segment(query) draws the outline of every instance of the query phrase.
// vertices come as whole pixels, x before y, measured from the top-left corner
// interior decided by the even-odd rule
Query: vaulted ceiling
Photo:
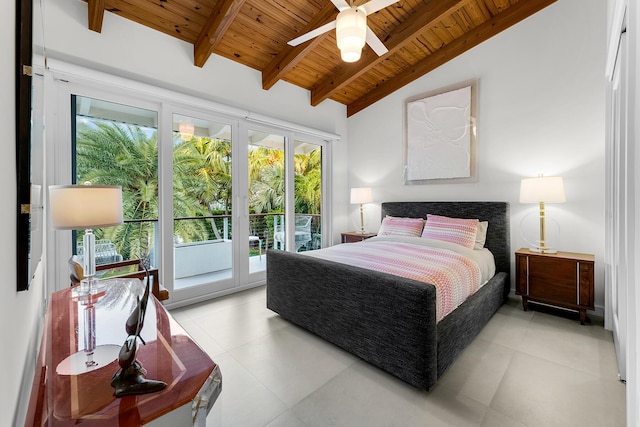
[[[359,62],[349,63],[342,62],[333,30],[295,47],[288,45],[288,41],[335,19],[338,11],[330,0],[88,0],[88,28],[101,33],[104,13],[109,12],[180,39],[194,46],[194,66],[203,67],[212,54],[222,56],[262,72],[262,86],[267,91],[281,79],[310,91],[311,105],[317,105],[327,98],[347,105],[347,115],[351,116],[400,88],[551,4],[557,0],[402,0],[367,16],[367,23],[389,51],[380,57],[366,44]],[[353,5],[363,5],[367,0],[354,0]]]

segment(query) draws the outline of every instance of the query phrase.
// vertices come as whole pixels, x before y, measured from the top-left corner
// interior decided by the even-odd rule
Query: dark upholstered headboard
[[[401,217],[426,218],[427,213],[457,218],[476,218],[480,220],[489,222],[485,246],[493,253],[496,264],[496,271],[510,273],[510,261],[511,257],[510,242],[509,206],[507,202],[384,202],[381,207],[382,219],[387,215]]]

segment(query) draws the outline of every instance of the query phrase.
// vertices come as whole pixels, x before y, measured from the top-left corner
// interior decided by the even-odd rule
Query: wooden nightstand
[[[583,325],[586,317],[586,310],[594,310],[594,255],[568,252],[558,252],[554,254],[538,253],[523,248],[516,251],[516,294],[522,296],[523,307],[526,312],[528,308],[528,301],[538,302],[579,311],[580,321]]]
[[[366,239],[373,237],[377,235],[376,233],[364,233],[364,234],[357,232],[342,232],[341,235],[341,242],[344,243],[348,243],[359,242]]]

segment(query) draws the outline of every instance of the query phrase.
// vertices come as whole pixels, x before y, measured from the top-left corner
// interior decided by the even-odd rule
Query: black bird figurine
[[[127,320],[125,325],[125,329],[128,335],[119,353],[118,361],[120,368],[113,376],[111,383],[115,390],[115,396],[120,397],[128,395],[143,394],[156,392],[164,389],[167,384],[161,381],[145,379],[145,376],[147,372],[136,359],[137,345],[138,338],[145,346],[146,344],[140,335],[142,329],[144,325],[144,319],[150,293],[150,276],[146,267],[141,263],[146,275],[144,281],[145,287],[145,291],[141,299],[137,299],[137,305]]]

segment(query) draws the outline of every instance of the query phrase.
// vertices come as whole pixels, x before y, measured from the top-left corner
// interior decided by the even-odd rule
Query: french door
[[[58,104],[55,137],[59,141],[71,141],[70,145],[58,144],[55,158],[53,183],[60,184],[90,181],[94,184],[123,186],[124,225],[94,231],[100,241],[97,250],[100,263],[139,258],[149,266],[159,269],[160,282],[170,291],[169,306],[179,306],[264,283],[268,250],[310,251],[322,246],[326,220],[322,214],[328,199],[326,192],[327,143],[315,137],[276,126],[252,123],[244,118],[212,111],[201,105],[194,108],[151,97],[140,99],[129,94],[102,90],[91,85],[75,84],[60,80],[56,86]],[[82,255],[81,232],[74,233],[52,235],[57,259],[53,262],[58,289],[67,286],[66,260],[73,254]]]
[[[122,187],[124,224],[116,227],[101,228],[94,231],[96,238],[96,264],[101,265],[132,259],[141,259],[148,267],[157,266],[157,257],[158,183],[157,131],[158,113],[152,109],[106,101],[98,98],[71,94],[71,139],[72,145],[71,184],[80,184],[88,182],[94,185],[118,185]],[[79,256],[83,255],[82,241],[83,229],[73,233],[72,252]]]
[[[261,254],[265,249],[288,250],[297,252],[314,250],[322,247],[323,170],[323,146],[317,143],[302,141],[294,135],[262,128],[250,127],[247,132],[247,153],[248,181],[245,212],[249,220],[249,242],[257,242],[259,255],[257,260],[253,251],[250,257],[249,273],[253,274],[265,271],[265,261]]]
[[[234,265],[237,252],[247,249],[243,247],[235,247],[238,242],[235,230],[233,195],[235,190],[235,156],[234,137],[237,132],[237,122],[228,118],[215,116],[209,113],[188,111],[169,108],[172,117],[164,123],[171,123],[171,139],[163,145],[163,171],[165,176],[171,175],[171,180],[166,179],[166,186],[171,188],[171,204],[164,202],[165,212],[171,212],[172,223],[165,226],[165,239],[171,239],[174,250],[165,252],[163,264],[168,267],[164,273],[165,278],[169,275],[173,283],[173,291],[177,299],[193,298],[233,288],[237,283]],[[170,168],[167,159],[172,159]]]

